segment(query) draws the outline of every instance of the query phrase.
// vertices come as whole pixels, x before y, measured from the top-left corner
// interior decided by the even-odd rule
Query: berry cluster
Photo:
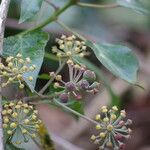
[[[9,102],[5,104],[4,104],[2,113],[3,121],[3,126],[5,135],[7,135],[8,139],[9,140],[14,144],[20,144],[23,142],[27,142],[32,138],[36,138],[36,137],[38,133],[40,123],[41,125],[41,120],[39,120],[37,115],[38,113],[38,111],[33,108],[33,106],[26,103],[24,103],[21,101],[17,102]]]
[[[62,58],[67,58],[71,59],[74,55],[75,56],[83,57],[88,54],[86,51],[86,49],[85,42],[81,41],[81,42],[77,40],[76,36],[72,35],[72,36],[65,37],[67,36],[63,35],[62,34],[61,39],[56,39],[57,44],[58,42],[58,47],[56,46],[53,47],[52,50],[53,53],[56,53],[57,57]]]
[[[99,144],[99,150],[102,150],[106,148],[104,147],[107,147],[111,149],[117,150],[122,149],[125,147],[125,140],[129,139],[131,134],[131,129],[127,127],[132,124],[132,121],[129,119],[125,121],[126,116],[126,112],[123,110],[120,111],[120,114],[117,107],[115,106],[114,106],[109,110],[108,111],[107,106],[103,106],[101,109],[101,113],[103,114],[97,114],[95,118],[96,122],[97,120],[96,130],[100,131],[99,132],[98,135],[93,135],[91,136],[91,140],[94,141],[95,144]]]
[[[7,65],[5,66],[4,64],[0,63],[0,77],[3,77],[8,80],[7,81],[6,83],[2,83],[1,85],[2,87],[6,87],[8,84],[13,83],[19,83],[19,88],[24,88],[23,79],[23,75],[24,73],[34,71],[36,67],[35,65],[31,65],[31,61],[29,57],[28,57],[25,59],[24,60],[22,56],[19,52],[16,56],[17,57],[10,56],[6,58],[6,61]],[[29,81],[32,81],[34,77],[30,76],[28,78]]]
[[[53,72],[50,73],[50,77],[51,76],[55,77],[56,82],[57,81],[54,85],[55,88],[59,87],[63,87],[65,88],[65,92],[61,94],[60,95],[59,97],[61,101],[62,102],[66,103],[71,96],[75,97],[77,99],[81,99],[82,97],[80,93],[85,91],[88,92],[96,93],[97,92],[99,87],[99,83],[94,81],[96,80],[96,76],[94,72],[89,70],[87,70],[85,66],[81,66],[77,64],[74,64],[72,60],[69,59],[67,62],[69,70],[69,80],[71,81],[65,82],[62,80],[62,75],[55,75],[55,73]]]

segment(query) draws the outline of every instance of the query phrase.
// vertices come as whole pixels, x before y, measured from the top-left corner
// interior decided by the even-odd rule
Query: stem
[[[42,28],[48,24],[58,19],[56,18],[68,8],[73,5],[77,3],[75,2],[78,0],[70,0],[68,3],[61,8],[56,10],[49,18],[42,23],[38,25],[34,28],[27,30],[26,31],[21,33],[22,34],[28,33],[28,32],[37,30]]]
[[[102,5],[94,4],[86,3],[78,2],[77,5],[83,7],[97,8],[115,8],[121,6],[119,5],[116,3],[117,4],[112,4]]]
[[[60,106],[64,108],[74,114],[88,121],[97,125],[99,123],[95,121],[86,116],[79,113],[70,108],[64,104],[60,102],[55,99],[54,102]]]
[[[4,37],[5,23],[7,16],[9,6],[10,0],[3,0],[1,1],[0,10],[0,53],[2,56],[3,50],[3,41]],[[2,96],[0,96],[0,150],[3,150],[4,149],[3,140],[3,135],[2,120],[2,114],[1,116],[2,108]],[[1,59],[0,57],[0,61],[1,63]],[[0,80],[1,82],[1,77]],[[1,93],[1,88],[0,91]]]
[[[56,77],[52,77],[46,84],[39,92],[39,94],[43,94],[45,91],[53,81],[55,78]],[[60,65],[55,74],[55,75],[59,75],[58,74],[62,69],[65,65],[66,63],[66,61],[64,61],[61,65],[61,67]]]
[[[25,97],[20,100],[28,102],[41,100],[47,99],[51,99],[55,97],[64,92],[65,91],[61,91],[61,92],[54,93],[49,95],[42,95],[40,94],[28,97]]]

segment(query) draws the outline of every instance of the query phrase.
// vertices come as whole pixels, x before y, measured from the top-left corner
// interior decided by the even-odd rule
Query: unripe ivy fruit
[[[88,89],[90,84],[89,83],[87,80],[81,80],[79,83],[79,88],[84,89],[82,90],[87,90]]]
[[[59,98],[62,103],[67,103],[69,98],[69,97],[67,93],[63,93],[59,95]]]
[[[72,82],[67,82],[65,85],[66,90],[70,92],[75,90],[76,88],[75,84]]]
[[[83,78],[90,82],[91,82],[95,81],[96,77],[95,73],[93,71],[87,70],[86,70],[83,75]]]

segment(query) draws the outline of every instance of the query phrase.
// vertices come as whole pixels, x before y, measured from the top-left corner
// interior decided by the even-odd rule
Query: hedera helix
[[[24,143],[28,143],[32,139],[40,149],[50,150],[54,148],[43,140],[47,135],[47,131],[39,117],[35,105],[43,102],[46,103],[58,106],[77,116],[82,118],[92,123],[97,131],[96,135],[91,135],[91,140],[102,150],[106,148],[117,150],[122,149],[125,147],[126,140],[130,138],[132,131],[129,126],[133,123],[130,119],[126,119],[126,114],[125,110],[119,110],[119,107],[114,105],[104,106],[100,107],[100,113],[96,114],[95,119],[87,117],[81,110],[82,104],[84,100],[84,94],[82,93],[96,94],[100,92],[100,83],[99,79],[102,80],[108,91],[114,104],[117,97],[102,73],[99,69],[89,61],[85,59],[91,53],[86,49],[91,48],[100,62],[110,71],[115,75],[132,84],[136,84],[136,78],[138,67],[138,62],[134,54],[128,47],[120,45],[115,45],[107,43],[97,43],[90,41],[68,27],[63,23],[59,21],[59,16],[68,9],[73,6],[96,8],[107,8],[126,7],[142,13],[147,13],[148,11],[138,2],[129,3],[128,1],[117,0],[115,4],[97,5],[93,4],[83,3],[78,0],[68,0],[65,5],[59,8],[53,2],[47,0],[44,1],[54,8],[53,14],[44,21],[33,28],[24,31],[14,36],[8,37],[4,40],[4,47],[2,57],[6,60],[0,64],[0,76],[3,80],[0,87],[4,88],[9,85],[13,85],[21,91],[28,90],[32,95],[28,94],[24,97],[10,101],[6,97],[3,104],[2,119],[3,117],[4,142],[6,149],[11,148],[20,149]],[[71,36],[63,35],[60,37],[56,38],[56,46],[54,45],[49,53],[49,54],[53,53],[56,59],[59,63],[59,67],[56,71],[52,70],[47,76],[49,76],[49,81],[38,91],[35,90],[36,81],[37,81],[45,53],[44,49],[48,40],[48,34],[40,30],[52,22],[56,22],[57,23],[66,30],[70,32]],[[26,0],[22,0],[21,5],[21,10],[20,23],[25,21],[35,16],[39,12],[42,5],[42,0],[32,1],[33,7],[27,7],[28,1]],[[64,76],[59,73],[66,65],[68,68],[68,81],[63,80]],[[78,104],[79,109],[75,109],[69,106],[70,102],[74,102],[73,105]],[[46,90],[49,88],[50,90],[47,94]],[[120,58],[125,61],[120,62]]]

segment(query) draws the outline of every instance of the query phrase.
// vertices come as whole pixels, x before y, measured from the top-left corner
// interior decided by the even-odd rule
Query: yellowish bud
[[[5,111],[4,109],[2,112],[2,115],[6,115],[7,113],[6,109]]]
[[[27,133],[27,130],[26,129],[22,129],[22,133],[25,134]]]
[[[32,119],[35,120],[37,119],[37,116],[36,115],[32,115]]]
[[[13,122],[13,123],[10,124],[11,129],[12,128],[16,128],[17,126],[17,124]]]
[[[103,132],[102,132],[99,134],[100,138],[105,138],[106,136],[107,135]]]
[[[2,72],[3,77],[4,76],[8,76],[8,74],[5,70],[4,72]]]
[[[28,112],[29,114],[29,110],[27,109],[22,110],[25,111],[23,112],[27,114]]]
[[[101,129],[101,125],[96,125],[96,130],[100,130]]]
[[[113,130],[113,126],[112,125],[108,125],[107,128],[108,131],[112,131]]]
[[[15,107],[16,109],[20,109],[22,107],[20,105],[16,105]]]
[[[80,57],[84,57],[84,53],[80,53],[79,56]]]
[[[66,52],[66,54],[67,56],[71,56],[72,55],[71,51],[70,51]]]
[[[62,76],[60,75],[58,75],[54,78],[58,81],[61,81],[62,80]]]
[[[95,135],[92,135],[91,137],[91,141],[92,139],[93,141],[96,139]]]
[[[12,115],[12,117],[16,118],[18,115],[18,113],[14,112]]]
[[[22,79],[22,75],[20,74],[18,74],[17,77],[17,79],[21,80]]]
[[[24,104],[22,105],[26,108],[28,108],[28,104]]]
[[[8,130],[7,133],[8,135],[12,135],[13,132],[10,130]]]
[[[63,55],[61,53],[57,53],[57,57],[61,57]]]
[[[9,64],[8,62],[8,67],[13,67],[13,63],[11,61]]]
[[[10,107],[14,106],[14,103],[12,102],[11,101],[9,105]]]
[[[115,114],[111,114],[110,118],[113,120],[117,119],[116,118],[116,115]]]
[[[26,118],[24,121],[25,124],[28,124],[29,122],[28,118],[27,120]]]
[[[28,67],[27,66],[23,66],[22,69],[23,71],[27,71],[28,69]]]
[[[114,106],[113,105],[112,110],[117,111],[118,111],[118,110],[117,106]]]
[[[19,52],[16,56],[16,57],[21,58],[22,56]]]
[[[31,63],[31,59],[28,57],[27,56],[26,61],[27,63]]]
[[[24,84],[20,84],[19,87],[21,89],[25,88],[24,87]]]
[[[28,78],[29,81],[32,81],[33,79],[32,75],[31,77],[30,75]]]
[[[5,124],[6,122],[6,125],[9,121],[9,119],[8,118],[4,118],[3,120]]]
[[[65,47],[62,43],[59,47],[59,48],[63,50]]]
[[[98,113],[95,117],[95,120],[99,121],[101,119],[101,115],[99,114]]]
[[[36,138],[36,134],[31,134],[32,139],[33,138]]]
[[[10,110],[9,108],[7,111],[7,114],[11,114],[12,112],[11,108]]]
[[[22,59],[17,60],[19,61],[19,63],[23,64],[24,62],[24,60]]]
[[[12,80],[14,79],[10,77],[8,80],[10,82],[14,81]]]
[[[21,143],[21,141],[16,141],[15,144],[20,145]]]
[[[3,128],[7,128],[9,126],[7,124],[3,124]]]
[[[105,122],[108,122],[109,120],[110,119],[106,117],[102,120]]]
[[[15,74],[18,70],[17,68],[13,68],[12,70]]]

